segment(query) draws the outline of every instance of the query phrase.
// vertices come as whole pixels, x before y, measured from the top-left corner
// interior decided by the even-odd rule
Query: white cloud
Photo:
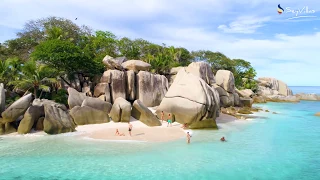
[[[226,33],[242,33],[246,34],[255,33],[258,28],[263,27],[265,22],[270,21],[270,17],[262,17],[262,18],[251,16],[243,16],[239,17],[228,25],[219,25],[218,28],[219,29]]]
[[[259,76],[273,76],[286,82],[290,85],[320,85],[320,81],[315,75],[320,64],[317,58],[320,47],[320,33],[313,33],[318,31],[311,26],[309,34],[291,35],[286,35],[297,31],[289,28],[281,34],[262,34],[265,38],[254,36],[247,38],[250,33],[258,32],[270,24],[284,17],[277,15],[276,8],[279,2],[275,0],[266,1],[260,0],[245,0],[241,1],[233,0],[218,1],[208,0],[189,1],[181,0],[109,0],[94,1],[80,0],[1,0],[0,7],[0,31],[9,35],[8,31],[3,31],[4,27],[8,29],[21,29],[24,23],[28,20],[52,16],[64,17],[72,20],[78,16],[76,23],[80,25],[84,24],[96,29],[113,31],[117,36],[127,36],[133,38],[143,38],[155,43],[165,43],[169,45],[182,46],[192,50],[206,49],[214,51],[221,51],[231,58],[240,58],[250,61],[257,70]],[[281,0],[283,6],[301,7],[305,6],[320,7],[320,3],[313,0],[308,0],[293,3],[288,0]],[[246,34],[246,38],[240,37],[239,33]],[[286,27],[286,23],[282,23],[281,27]]]

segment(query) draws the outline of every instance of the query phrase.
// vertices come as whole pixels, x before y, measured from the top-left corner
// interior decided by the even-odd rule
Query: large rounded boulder
[[[149,72],[145,71],[140,71],[137,75],[137,92],[136,99],[139,99],[145,106],[150,107],[158,106],[161,102],[165,95],[168,89],[168,81],[166,77],[162,75],[157,74],[153,74]]]
[[[44,115],[43,106],[42,109],[38,106],[30,106],[24,114],[24,116],[19,125],[18,129],[18,133],[21,134],[25,134],[29,133],[32,128],[39,118]]]
[[[81,105],[83,102],[87,97],[85,94],[86,93],[81,93],[76,90],[73,88],[68,88],[68,104],[70,109],[71,109],[76,106],[81,106]]]
[[[221,87],[225,90],[230,93],[234,93],[235,91],[235,83],[234,76],[232,72],[227,70],[218,70],[216,74],[216,84]]]
[[[117,98],[112,107],[110,114],[110,116],[114,122],[128,122],[130,121],[131,111],[131,103],[126,100],[120,97],[118,98]]]
[[[134,101],[131,114],[132,116],[148,126],[161,126],[161,123],[159,119],[139,100],[135,100],[137,101]]]
[[[207,84],[211,86],[215,83],[215,79],[213,73],[209,64],[205,62],[192,62],[192,63],[187,66],[189,67],[186,67],[186,71],[195,75],[203,79]]]
[[[7,122],[11,122],[15,121],[19,117],[24,114],[29,107],[33,98],[32,94],[29,94],[22,97],[16,101],[3,112],[2,113],[2,121],[3,123]]]
[[[132,70],[137,73],[140,71],[150,71],[148,70],[152,67],[151,66],[150,64],[140,60],[129,60],[127,61],[123,63],[122,62],[122,67],[126,70]]]
[[[98,98],[87,97],[83,102],[81,106],[81,107],[86,106],[99,110],[100,110],[107,113],[107,115],[110,111],[112,107],[112,104],[109,103],[102,100]]]
[[[75,124],[79,125],[94,124],[106,123],[110,121],[109,117],[107,113],[98,109],[93,108],[88,106],[84,106],[80,107],[81,106],[77,106],[70,110],[70,114],[74,120]]]
[[[121,64],[127,60],[125,57],[120,57],[114,58],[108,55],[106,55],[103,59],[102,61],[105,66],[109,69],[115,69],[122,70],[122,68]]]
[[[74,132],[75,130],[76,125],[74,123],[72,118],[68,112],[67,109],[64,105],[56,103],[46,103],[44,104],[45,118],[43,124],[44,128],[44,131],[48,134],[57,134],[69,132]]]
[[[215,118],[219,115],[219,108],[220,110],[219,102],[215,102],[219,99],[217,96],[217,92],[211,87],[202,79],[198,77],[191,73],[188,73],[184,68],[179,71],[176,77],[158,108],[156,112],[159,118],[161,112],[170,113],[174,116],[176,121],[183,124],[186,123],[190,126],[194,123],[193,128],[216,128]],[[207,121],[212,121],[208,123]]]

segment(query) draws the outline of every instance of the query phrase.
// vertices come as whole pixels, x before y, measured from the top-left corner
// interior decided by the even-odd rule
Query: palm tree
[[[21,75],[22,62],[17,58],[8,58],[10,59],[0,61],[0,82],[4,83],[4,85],[6,88],[9,82],[17,80]]]
[[[33,93],[35,97],[36,99],[37,97],[38,91],[41,90],[40,96],[41,98],[42,92],[50,92],[51,88],[53,84],[57,83],[57,79],[54,77],[57,77],[57,71],[43,64],[38,63],[34,60],[30,60],[23,65],[21,73],[22,73],[21,78],[8,83],[14,85],[15,89],[20,89],[26,91],[26,92],[32,89],[33,89]]]

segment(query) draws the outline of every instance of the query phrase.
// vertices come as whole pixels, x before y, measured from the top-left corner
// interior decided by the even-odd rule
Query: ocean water
[[[313,93],[320,95],[320,86],[289,86],[289,87],[293,92],[293,94],[304,93],[308,93],[306,94]]]
[[[180,179],[251,180],[290,180],[294,179],[305,180],[320,180],[320,118],[313,115],[320,110],[320,102],[311,102],[303,101],[297,104],[285,103],[269,103],[258,106],[271,111],[257,113],[260,118],[249,120],[240,120],[229,123],[219,124],[219,130],[193,131],[193,136],[190,144],[186,144],[185,138],[171,142],[161,143],[133,142],[113,142],[84,139],[79,137],[76,133],[70,133],[53,136],[35,136],[31,135],[11,137],[4,136],[0,137],[0,180],[59,179],[67,180],[80,179],[86,180],[93,179],[150,179],[154,180],[167,179],[173,180]],[[219,142],[220,136],[225,136],[228,142]],[[278,114],[271,113],[276,111]]]

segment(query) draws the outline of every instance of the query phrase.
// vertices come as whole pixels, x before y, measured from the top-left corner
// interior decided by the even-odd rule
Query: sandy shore
[[[83,132],[83,136],[94,139],[107,140],[132,140],[137,141],[158,142],[164,142],[171,141],[179,139],[186,138],[186,130],[182,129],[181,124],[174,122],[171,127],[167,127],[167,123],[163,122],[162,126],[150,127],[147,126],[141,122],[131,117],[131,123],[133,127],[132,136],[129,135],[128,128],[128,123],[117,123],[111,122],[103,124],[87,125],[77,127],[77,132]],[[220,116],[216,120],[218,124],[231,122],[238,119],[232,116],[224,114],[220,114]],[[116,129],[118,129],[120,133],[124,133],[126,136],[115,136]]]
[[[166,142],[181,139],[186,140],[186,131],[193,131],[191,130],[186,130],[181,128],[182,125],[176,122],[172,124],[172,127],[167,127],[167,122],[163,122],[162,126],[150,127],[147,126],[141,122],[131,117],[130,121],[133,127],[132,136],[129,135],[128,128],[128,123],[115,123],[112,121],[108,123],[100,124],[94,124],[78,126],[76,129],[77,132],[81,138],[87,138],[97,140],[123,141],[133,141],[156,142]],[[216,120],[217,124],[228,123],[237,120],[235,117],[221,113],[220,116]],[[42,131],[38,131],[34,132],[24,135],[20,135],[17,133],[13,133],[5,136],[43,136],[48,134]],[[121,134],[123,132],[125,136],[116,136],[115,134],[117,128]]]

